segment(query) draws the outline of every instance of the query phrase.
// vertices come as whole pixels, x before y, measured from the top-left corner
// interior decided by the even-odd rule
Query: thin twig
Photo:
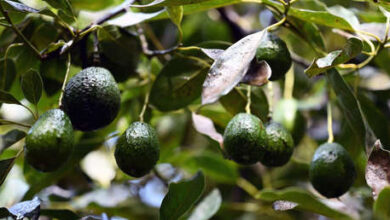
[[[251,102],[251,87],[252,86],[248,85],[247,90],[247,103],[245,109],[247,114],[251,114],[251,108],[250,110]]]
[[[68,80],[70,69],[71,61],[71,57],[70,53],[68,53],[67,66],[67,68],[65,76],[62,87],[61,92],[61,93],[59,100],[59,104],[57,105],[61,106],[62,101],[65,89],[66,84]]]
[[[144,122],[144,115],[146,111],[149,101],[150,92],[147,92],[145,96],[143,108],[142,106],[142,110],[139,116],[139,120],[142,122]]]
[[[328,141],[326,142],[330,143],[333,143],[334,139],[332,124],[332,108],[331,103],[332,102],[328,101],[327,108],[327,115],[328,137]]]

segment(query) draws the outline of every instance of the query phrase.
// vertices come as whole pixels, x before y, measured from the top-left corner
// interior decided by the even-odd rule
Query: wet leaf
[[[261,31],[250,35],[242,39],[224,51],[213,64],[203,85],[202,98],[202,105],[215,102],[222,96],[228,93],[240,82],[245,75],[248,69],[250,64],[255,56],[256,50],[259,44],[267,35],[267,31]]]
[[[390,156],[388,151],[384,151],[380,140],[377,140],[371,153],[368,159],[365,176],[367,183],[373,190],[373,196],[376,200],[381,190],[387,186],[389,186],[390,176]]]
[[[199,199],[204,189],[205,184],[205,180],[204,176],[202,172],[198,172],[191,180],[179,182],[180,183],[171,183],[169,186],[169,190],[167,194],[163,200],[160,210],[160,220],[167,220],[178,219],[185,214],[188,210],[192,208],[193,204]]]
[[[361,41],[357,38],[350,38],[342,50],[337,50],[330,53],[324,57],[316,59],[312,62],[311,66],[306,69],[305,72],[309,77],[312,77],[324,72],[327,70],[340,64],[342,64],[348,61],[352,58],[356,56],[362,51],[363,45]]]
[[[205,116],[199,115],[193,112],[192,114],[192,118],[193,124],[195,128],[198,132],[207,136],[216,141],[222,146],[223,144],[223,138],[221,134],[216,131],[213,121]]]
[[[43,85],[42,79],[40,75],[37,71],[33,70],[31,70],[23,74],[22,78],[21,83],[22,90],[25,97],[28,101],[34,104],[37,104],[41,98]]]
[[[188,219],[189,220],[207,220],[211,218],[219,209],[222,203],[222,199],[220,191],[217,189],[215,189],[209,193],[194,209],[194,210]]]

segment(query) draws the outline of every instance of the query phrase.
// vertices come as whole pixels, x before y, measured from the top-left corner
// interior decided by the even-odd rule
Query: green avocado
[[[115,153],[115,157],[118,167],[125,173],[133,177],[141,177],[145,175],[151,171],[156,164],[159,159],[160,150],[159,143],[156,131],[152,128],[149,124],[141,122],[133,122],[125,132],[119,139],[116,148]]]
[[[91,67],[83,70],[72,78],[69,81],[66,85],[62,102],[61,107],[69,116],[75,129],[83,131],[92,131],[106,126],[112,122],[118,114],[120,107],[120,92],[115,80],[109,71],[103,68],[97,67]]]
[[[356,177],[356,172],[354,164],[349,154],[340,144],[334,143],[324,143],[316,150],[310,165],[309,173],[309,177],[311,182],[313,186],[319,193],[328,198],[335,198],[340,196],[347,192],[352,185]]]
[[[31,128],[26,136],[25,145],[26,154],[25,156],[28,163],[34,168],[43,172],[51,172],[56,170],[64,164],[71,154],[73,149],[73,130],[71,122],[68,116],[60,109],[53,109],[42,114],[35,124]]]
[[[266,126],[267,142],[265,147],[263,157],[259,160],[262,164],[269,167],[273,167],[282,166],[287,163],[290,159],[294,149],[294,144],[293,139],[290,133],[280,124],[275,122],[271,122]]]
[[[245,165],[250,165],[255,163],[259,161],[262,156],[263,152],[263,148],[266,143],[266,134],[264,126],[261,120],[257,117],[253,115],[245,113],[239,113],[229,122],[225,130],[223,138],[223,142],[226,153],[231,159],[240,164]]]
[[[268,39],[261,42],[256,51],[256,58],[257,62],[266,61],[269,65],[272,71],[272,74],[269,80],[274,81],[283,78],[292,65],[292,61],[290,53],[285,42],[278,37],[274,35],[269,35]]]
[[[283,125],[291,134],[293,138],[295,146],[297,146],[300,142],[304,136],[306,128],[306,121],[302,114],[298,109],[297,102],[295,99],[284,99],[280,100],[275,108],[274,112],[272,117],[273,121],[277,122]]]

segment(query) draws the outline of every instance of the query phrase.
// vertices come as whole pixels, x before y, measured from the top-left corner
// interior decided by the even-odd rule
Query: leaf
[[[24,4],[17,2],[8,0],[4,0],[4,2],[5,2],[9,5],[14,9],[20,12],[33,13],[38,13],[39,11],[39,10],[32,8]]]
[[[361,41],[357,38],[354,38],[354,37],[349,39],[343,49],[344,50],[337,50],[330,53],[326,56],[321,58],[316,59],[312,62],[311,66],[306,69],[305,72],[309,77],[312,77],[324,72],[327,70],[340,64],[342,64],[348,61],[352,58],[356,56],[362,51],[363,45]]]
[[[3,135],[1,135],[0,153],[6,149],[7,148],[11,146],[15,143],[22,139],[26,136],[26,133],[24,131],[20,131],[20,130],[15,129],[13,130],[12,130]]]
[[[267,83],[272,74],[272,71],[270,67],[267,62],[263,61],[259,62],[252,62],[252,63],[248,71],[241,81],[241,83],[244,83],[250,85],[257,86],[261,86]]]
[[[376,218],[374,219],[390,219],[390,208],[389,210],[388,205],[390,202],[390,187],[384,187],[380,192],[377,199],[374,203],[373,209],[374,215]]]
[[[188,219],[189,220],[207,220],[211,218],[219,209],[222,203],[222,199],[220,191],[217,189],[215,189],[207,195],[194,209],[194,210]]]
[[[13,84],[16,77],[16,74],[15,63],[10,59],[5,60],[1,60],[0,63],[0,89],[2,89],[5,91],[9,91],[11,88]]]
[[[73,22],[75,19],[73,12],[72,7],[69,1],[67,0],[43,0],[46,2],[51,6],[55,8],[61,10],[58,12],[58,16],[68,22]]]
[[[136,24],[138,24],[155,17],[161,14],[167,10],[164,9],[159,11],[150,13],[137,12],[133,12],[130,10],[120,16],[115,18],[108,21],[107,24],[118,26],[123,28],[135,25]]]
[[[2,90],[0,90],[0,103],[15,104],[22,105],[13,95],[9,93]]]
[[[244,113],[247,102],[247,95],[246,97],[247,89],[241,89],[235,88],[230,92],[226,95],[220,98],[220,102],[223,106],[231,115],[235,115],[243,111]],[[267,98],[262,88],[253,87],[251,93],[251,98],[252,102],[251,107],[251,112],[258,117],[263,121],[267,121],[267,116],[269,111],[269,107]]]
[[[157,77],[152,87],[150,95],[150,100],[152,104],[162,111],[168,111],[180,109],[190,104],[198,98],[201,94],[202,84],[206,76],[208,69],[208,67],[205,62],[197,58],[185,57],[175,57],[166,64]]]
[[[4,159],[6,160],[0,160],[0,187],[3,184],[6,178],[6,177],[10,171],[14,164],[16,157],[12,157],[14,158]]]
[[[8,209],[11,214],[17,218],[15,219],[22,219],[26,218],[39,220],[38,219],[40,210],[40,208],[41,203],[38,197],[35,197],[33,200],[21,202],[14,205],[10,208]]]
[[[342,6],[338,5],[334,5],[336,6],[329,7],[327,10],[332,14],[336,16],[341,17],[350,24],[352,28],[357,29],[359,29],[360,24],[358,19],[354,13],[350,10],[347,9]]]
[[[384,187],[389,186],[390,176],[390,169],[389,171],[390,163],[390,157],[389,152],[383,150],[382,144],[381,144],[380,140],[377,140],[367,162],[365,177],[368,185],[373,191],[373,196],[376,200],[380,192]]]
[[[200,115],[197,114],[193,112],[192,114],[192,118],[193,124],[195,128],[198,132],[207,136],[216,141],[222,146],[223,146],[223,138],[221,134],[217,132],[214,125],[212,120],[204,116]]]
[[[221,153],[214,153],[207,151],[199,155],[192,155],[189,159],[184,161],[184,164],[179,164],[183,167],[190,171],[195,172],[200,169],[209,177],[214,180],[218,182],[234,184],[238,178],[239,175],[237,165],[233,162],[229,160],[224,159]]]
[[[299,188],[291,187],[286,189],[275,191],[277,190],[263,190],[258,194],[257,198],[264,201],[273,202],[281,200],[286,201],[292,202],[298,204],[295,208],[300,210],[312,212],[318,214],[334,219],[353,219],[345,214],[336,210],[332,209],[323,203],[318,200],[312,195],[308,192]]]
[[[166,8],[169,16],[172,22],[176,25],[179,30],[181,36],[182,36],[181,21],[182,23],[183,15],[183,6],[169,6]]]
[[[336,69],[332,68],[332,69],[328,70],[326,75],[328,81],[332,87],[334,91],[337,96],[338,103],[349,126],[353,131],[355,136],[361,145],[365,146],[366,129],[360,110],[359,104],[356,98],[350,88]]]
[[[203,191],[205,184],[205,180],[204,176],[202,172],[198,172],[191,180],[179,182],[180,183],[171,183],[169,186],[169,190],[167,194],[164,198],[160,210],[160,220],[167,220],[178,219],[186,213],[200,197]]]
[[[222,96],[228,93],[240,82],[245,75],[249,67],[249,65],[255,56],[256,50],[259,44],[267,35],[267,31],[261,31],[250,35],[242,39],[224,51],[220,57],[214,62],[203,85],[202,98],[202,105],[215,102]]]
[[[208,56],[210,58],[214,60],[218,59],[219,55],[220,57],[224,51],[223,49],[213,49],[201,48],[202,52]]]
[[[40,75],[37,71],[33,70],[31,70],[27,72],[22,76],[21,84],[22,90],[25,97],[28,101],[36,105],[39,101],[41,97],[42,93],[43,84],[42,79]]]

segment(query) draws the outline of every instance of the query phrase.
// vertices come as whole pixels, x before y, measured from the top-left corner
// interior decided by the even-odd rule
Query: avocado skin
[[[270,122],[266,127],[267,139],[267,143],[264,152],[263,157],[259,160],[262,164],[269,167],[273,167],[282,166],[287,163],[290,159],[294,149],[294,142],[292,137],[290,133],[280,124],[275,122]]]
[[[43,172],[51,172],[56,170],[62,166],[67,161],[73,150],[73,130],[71,122],[68,116],[60,109],[53,109],[42,114],[35,124],[31,128],[26,136],[25,145],[26,154],[25,155],[27,162],[34,168]]]
[[[290,53],[285,42],[278,37],[274,35],[270,35],[268,40],[262,41],[258,47],[256,51],[256,59],[258,62],[265,61],[268,63],[272,70],[272,74],[269,80],[274,81],[283,78],[292,65],[292,61]]]
[[[263,148],[266,142],[266,134],[264,126],[261,120],[257,117],[253,115],[244,113],[239,113],[229,122],[225,130],[223,138],[224,148],[227,154],[231,159],[240,164],[245,165],[250,165],[255,163],[259,161],[262,156],[263,152]]]
[[[356,172],[354,164],[349,154],[340,144],[334,143],[324,143],[316,150],[310,165],[309,174],[310,181],[315,189],[324,196],[328,198],[334,198],[338,197],[342,195],[349,190],[353,183],[356,178]]]
[[[145,175],[150,172],[156,164],[159,159],[160,150],[159,143],[156,131],[149,124],[141,122],[133,122],[125,132],[119,139],[116,148],[115,153],[115,157],[118,167],[125,173],[133,177],[141,177]]]
[[[70,79],[65,88],[64,95],[62,101],[61,107],[69,116],[75,129],[83,131],[92,131],[106,126],[112,122],[118,114],[120,107],[120,92],[115,80],[109,71],[103,68],[97,67],[90,67],[83,70],[72,78]]]

